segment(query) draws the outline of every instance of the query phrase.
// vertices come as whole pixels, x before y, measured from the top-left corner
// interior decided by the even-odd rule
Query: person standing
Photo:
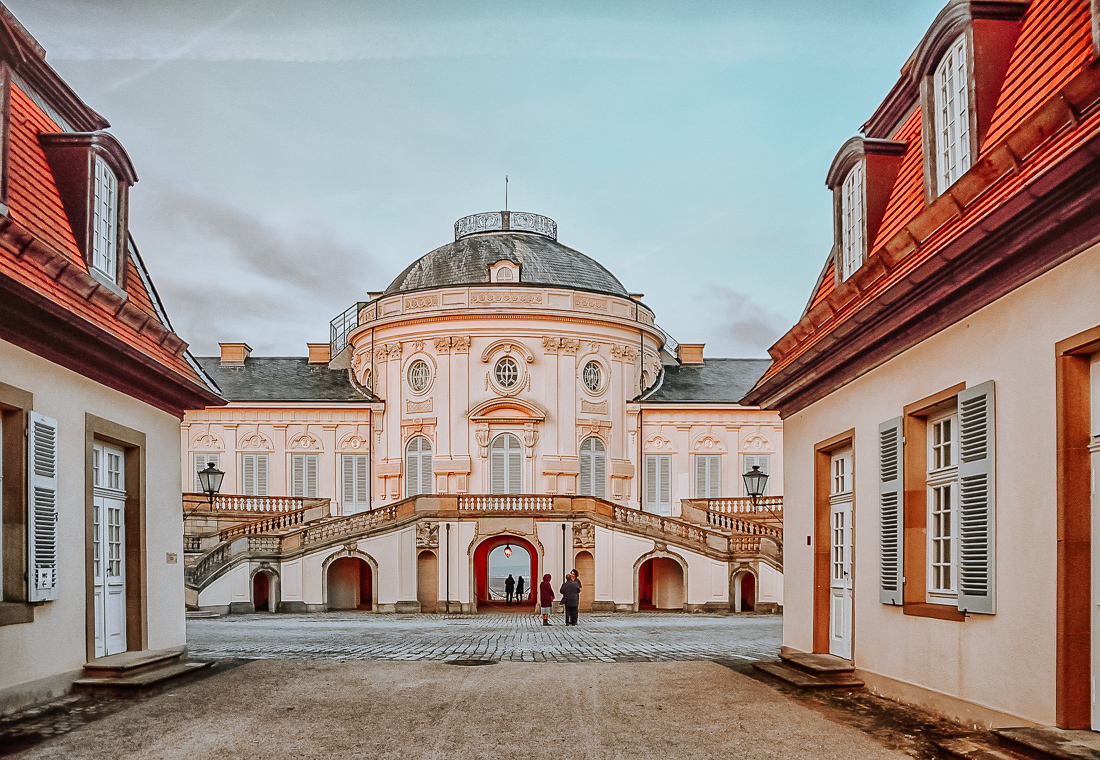
[[[520,575],[518,578],[516,589],[516,599],[517,603],[522,604],[525,599],[525,581],[524,576]]]
[[[565,607],[565,624],[568,626],[576,626],[578,619],[579,597],[581,585],[574,571],[568,574],[565,581],[559,590],[562,596],[562,600]]]
[[[512,603],[515,587],[515,580],[512,574],[509,574],[505,582],[506,600],[506,605],[510,605]]]
[[[554,594],[551,583],[551,574],[545,574],[539,588],[541,612],[544,627],[550,625],[548,618],[551,612],[552,604],[554,600]]]

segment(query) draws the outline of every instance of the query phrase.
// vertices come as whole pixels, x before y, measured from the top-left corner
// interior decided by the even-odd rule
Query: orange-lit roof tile
[[[918,106],[892,139],[906,143],[906,148],[901,160],[897,176],[878,231],[870,250],[874,251],[901,230],[909,220],[924,208],[925,198],[923,163],[923,153],[921,137],[922,123],[922,112]]]

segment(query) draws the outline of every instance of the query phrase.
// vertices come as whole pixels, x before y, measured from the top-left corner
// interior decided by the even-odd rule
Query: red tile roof
[[[822,342],[860,310],[934,258],[948,245],[975,229],[1012,198],[1042,177],[1045,172],[1100,132],[1100,111],[1075,124],[1076,114],[1070,116],[1070,129],[1043,131],[1056,122],[1043,107],[1060,96],[1076,77],[1100,77],[1100,72],[1085,69],[1092,60],[1090,0],[1033,0],[1028,9],[983,147],[973,168],[932,206],[925,205],[920,108],[916,109],[898,131],[895,139],[908,143],[884,217],[866,265],[837,290],[820,286],[804,316],[771,350],[774,362],[748,397],[755,401],[756,392]],[[1003,169],[1006,139],[1019,165],[1017,171]],[[1028,153],[1018,153],[1018,145],[1035,145]],[[966,194],[975,186],[981,190],[975,198]],[[1079,92],[1090,93],[1095,87],[1082,85]],[[1043,124],[1023,122],[1046,119]]]
[[[203,380],[183,355],[186,346],[158,318],[151,294],[147,292],[131,256],[124,257],[128,270],[125,282],[127,298],[123,301],[113,294],[103,295],[103,291],[89,292],[95,288],[65,212],[55,181],[38,140],[39,133],[55,133],[61,131],[27,95],[12,85],[8,205],[12,222],[46,245],[44,250],[20,256],[10,250],[0,249],[0,276],[9,278],[58,305],[162,366],[181,381],[198,387],[202,393],[209,393]]]

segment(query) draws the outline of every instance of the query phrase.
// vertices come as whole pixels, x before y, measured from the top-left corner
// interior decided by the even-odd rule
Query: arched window
[[[580,452],[580,488],[579,495],[587,495],[599,498],[606,498],[606,452],[604,443],[598,437],[592,436],[587,438],[582,442]]]
[[[423,436],[417,436],[409,440],[406,450],[406,497],[433,493],[432,482],[432,452],[430,440]]]
[[[522,474],[523,452],[518,438],[514,435],[505,433],[498,436],[492,441],[490,466],[491,476],[491,494],[522,494]]]

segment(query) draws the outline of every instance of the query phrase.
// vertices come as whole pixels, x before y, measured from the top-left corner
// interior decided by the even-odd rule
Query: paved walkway
[[[565,627],[557,615],[551,627],[542,627],[541,620],[527,614],[486,614],[469,616],[381,615],[366,613],[327,613],[292,615],[257,614],[187,621],[189,652],[195,658],[280,658],[374,660],[424,660],[485,659],[524,662],[631,662],[677,660],[732,659],[753,660],[777,657],[781,641],[782,617],[769,615],[718,615],[658,613],[582,615],[578,627]]]
[[[211,760],[223,758],[250,760],[377,758],[516,758],[657,758],[825,760],[900,760],[905,754],[887,750],[863,732],[831,721],[764,684],[712,662],[593,663],[542,664],[511,662],[479,667],[463,667],[434,662],[269,660],[254,662],[155,696],[15,756],[23,760]]]

